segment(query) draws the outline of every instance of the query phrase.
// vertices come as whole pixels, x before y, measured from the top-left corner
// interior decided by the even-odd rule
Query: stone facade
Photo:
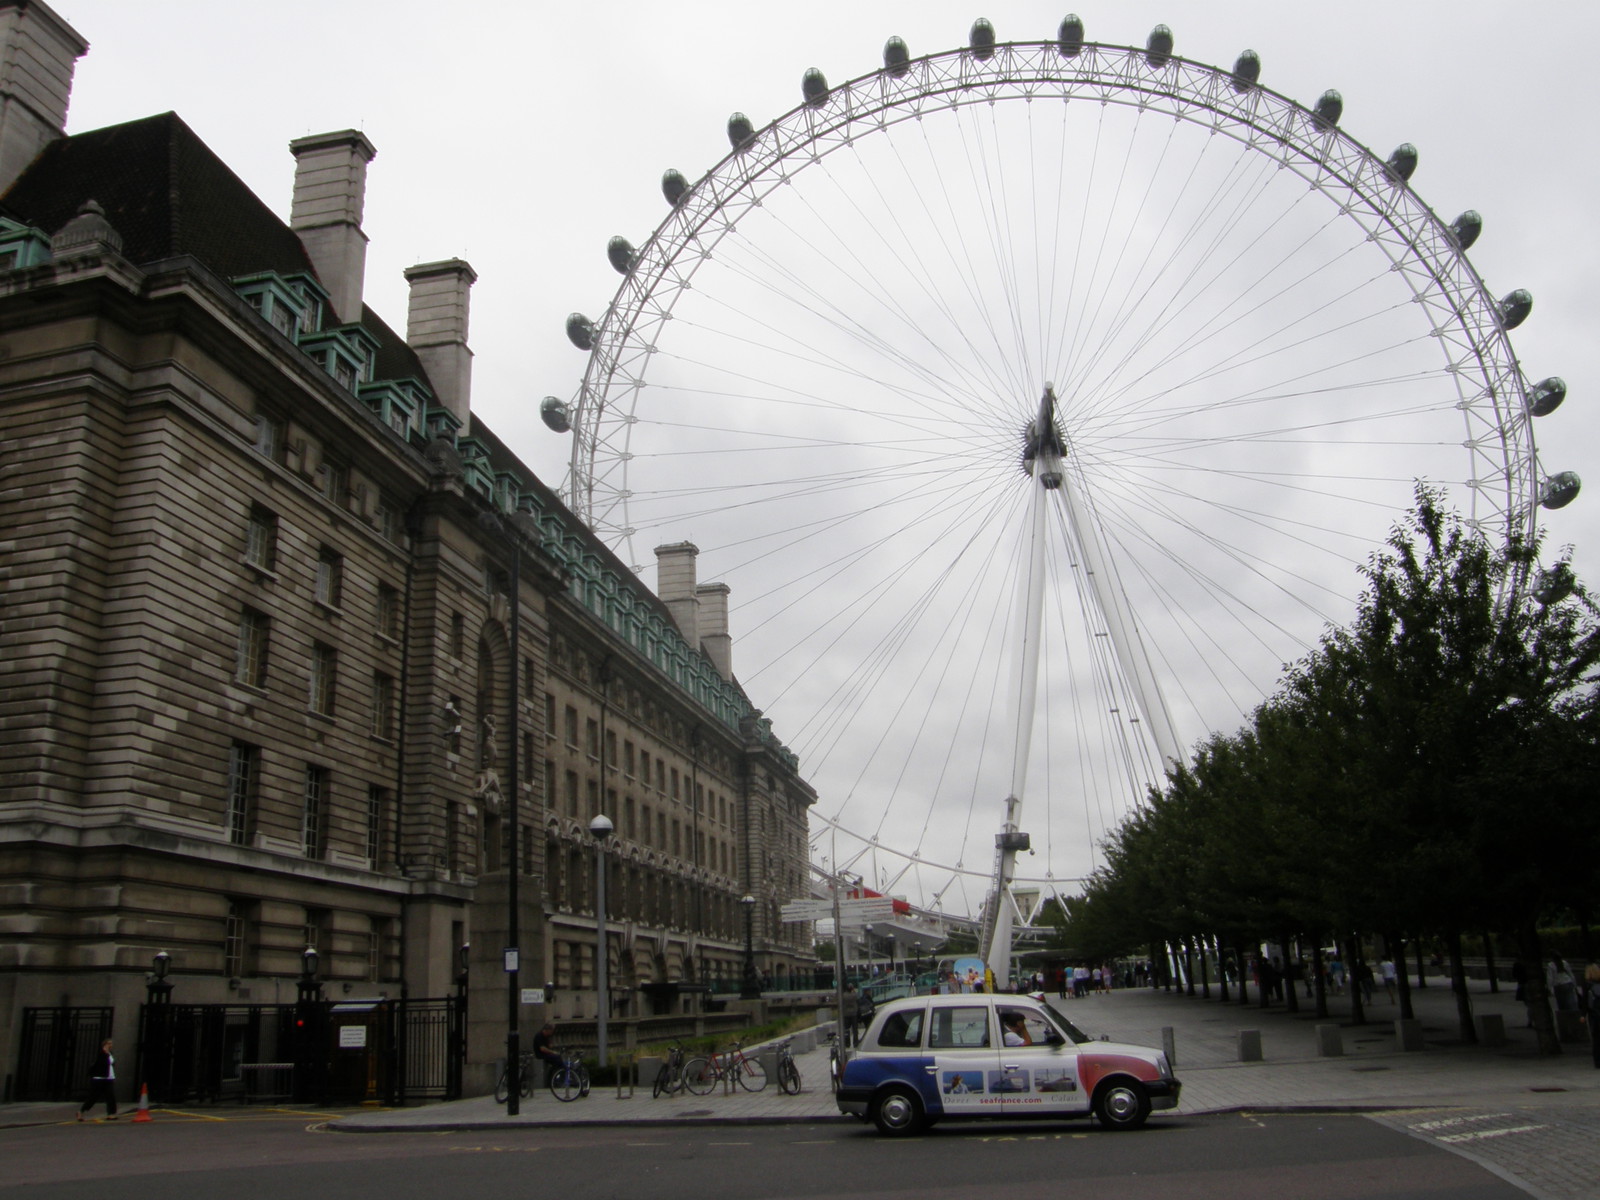
[[[461,261],[413,267],[412,345],[360,303],[355,254],[308,248],[171,115],[52,141],[0,186],[0,871],[0,1075],[13,1071],[24,1007],[114,1004],[117,1036],[131,1041],[153,954],[170,953],[176,1002],[290,1002],[305,946],[315,945],[330,996],[443,995],[455,986],[460,946],[472,943],[473,1062],[490,1063],[504,1043],[501,961],[509,870],[520,870],[522,983],[555,985],[557,1016],[594,1016],[594,815],[610,815],[608,960],[618,1017],[650,1011],[646,984],[737,977],[743,963],[747,893],[759,969],[782,974],[813,961],[805,927],[781,924],[778,905],[807,891],[806,812],[816,796],[732,676],[725,594],[693,582],[693,556],[677,547],[691,614],[702,592],[717,607],[707,645],[594,538],[470,412],[466,301],[474,273]],[[35,25],[72,47],[45,5],[0,0],[0,31]],[[362,248],[360,190],[344,199],[343,245]],[[356,144],[363,167],[373,148],[345,133],[296,145]],[[338,304],[317,271],[339,261]],[[178,219],[183,205],[206,212],[206,223]]]

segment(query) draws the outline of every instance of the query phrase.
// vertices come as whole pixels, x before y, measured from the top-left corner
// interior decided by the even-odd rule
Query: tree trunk
[[[1247,969],[1241,945],[1236,942],[1233,947],[1235,964],[1237,964],[1238,977],[1237,981],[1239,994],[1238,1003],[1242,1006],[1249,1004],[1247,974]]]
[[[1213,936],[1211,943],[1217,964],[1219,1002],[1228,1003],[1230,999],[1230,990],[1228,985],[1226,964],[1222,952],[1220,938]]]
[[[1201,981],[1201,998],[1210,999],[1209,969],[1208,959],[1209,955],[1209,943],[1207,938],[1202,937],[1199,946],[1199,962]]]
[[[1540,1055],[1558,1055],[1563,1053],[1551,1009],[1543,962],[1543,954],[1536,926],[1531,921],[1518,925],[1515,930],[1519,957],[1526,973],[1524,986],[1529,1019],[1533,1024]]]
[[[1193,967],[1193,937],[1186,937],[1182,943],[1182,953],[1187,995],[1193,997],[1196,992]]]
[[[1401,1019],[1415,1019],[1409,976],[1405,968],[1405,941],[1397,936],[1389,936],[1391,960],[1396,963],[1396,980],[1399,999],[1399,1014]]]
[[[1459,931],[1453,928],[1446,935],[1450,960],[1451,986],[1456,1001],[1460,1041],[1469,1044],[1477,1044],[1477,1037],[1473,1019],[1471,1000],[1467,988],[1461,949],[1461,937]]]
[[[1417,968],[1417,986],[1424,989],[1428,986],[1426,980],[1422,947],[1420,937],[1415,943],[1415,949]],[[1403,960],[1400,968],[1403,970]]]
[[[1491,993],[1497,994],[1500,990],[1495,958],[1494,946],[1491,934],[1486,931],[1483,935],[1489,983]]]
[[[1350,997],[1351,1018],[1354,1025],[1364,1025],[1366,1021],[1364,999],[1360,981],[1362,962],[1361,940],[1359,934],[1347,935],[1343,942],[1342,946]]]
[[[1326,991],[1324,965],[1321,945],[1321,933],[1317,931],[1313,939],[1312,969],[1315,989],[1315,1017],[1325,1020],[1329,1016]]]

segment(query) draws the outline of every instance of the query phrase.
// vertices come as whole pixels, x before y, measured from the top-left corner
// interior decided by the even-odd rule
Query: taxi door
[[[1034,1005],[1019,1001],[996,1006],[1001,1038],[1000,1063],[996,1091],[1005,1115],[1041,1114],[1074,1115],[1088,1111],[1090,1098],[1084,1094],[1079,1075],[1078,1047],[1062,1035]]]
[[[999,1076],[1000,1059],[991,1022],[991,1008],[987,1005],[946,1004],[931,1006],[928,1048],[932,1057],[931,1071],[943,1110],[952,1115],[973,1115],[994,1111],[1001,1103],[1000,1095],[993,1088]]]

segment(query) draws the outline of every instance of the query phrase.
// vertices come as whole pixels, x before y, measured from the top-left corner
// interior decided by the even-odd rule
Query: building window
[[[321,467],[320,476],[321,491],[325,498],[337,505],[344,506],[349,492],[349,469],[342,464],[324,461]]]
[[[605,749],[606,765],[612,769],[616,769],[618,760],[617,745],[617,737],[614,731],[608,730],[605,736]]]
[[[257,688],[264,687],[266,678],[269,619],[265,614],[247,608],[242,611],[238,634],[235,677],[238,682]]]
[[[230,843],[241,845],[246,844],[253,830],[255,799],[258,771],[259,747],[236,741],[231,747],[225,822]]]
[[[383,538],[393,544],[404,545],[404,524],[401,511],[394,500],[387,496],[380,496],[377,508],[376,518],[378,530]]]
[[[376,629],[379,634],[390,639],[398,639],[400,618],[400,595],[396,588],[380,583],[377,594],[376,617]]]
[[[568,770],[565,777],[566,805],[567,815],[574,818],[578,817],[578,798],[579,790],[577,773]]]
[[[330,548],[323,547],[319,554],[317,566],[315,598],[317,602],[329,608],[338,609],[342,592],[342,557]]]
[[[598,760],[600,748],[598,722],[591,718],[586,721],[586,741],[588,757],[593,760]]]
[[[329,790],[329,778],[327,769],[319,766],[307,766],[305,775],[303,809],[302,814],[302,835],[303,851],[306,857],[312,859],[322,859],[326,854]]]
[[[304,911],[302,931],[302,940],[305,948],[316,950],[321,955],[325,955],[331,948],[327,934],[330,923],[330,915],[327,909],[306,907]],[[331,964],[326,963],[322,966],[324,974],[331,974]]]
[[[374,736],[393,741],[395,729],[395,681],[390,675],[379,672],[374,674],[372,694],[372,732]]]
[[[578,715],[574,707],[567,706],[564,713],[565,727],[565,744],[570,748],[576,750],[578,746]]]
[[[369,785],[367,802],[366,825],[366,856],[372,869],[377,869],[383,856],[384,842],[384,817],[388,807],[388,793],[386,789],[376,785]]]
[[[367,981],[375,983],[380,980],[381,954],[386,922],[379,918],[369,918],[369,929],[367,939],[366,972],[365,977]]]
[[[525,731],[522,735],[521,758],[521,777],[523,782],[532,783],[535,777],[534,738],[532,733]]]
[[[262,456],[275,463],[282,463],[286,436],[286,428],[284,420],[267,413],[261,412],[256,414],[256,434],[255,449]]]
[[[247,937],[247,906],[239,901],[229,901],[225,921],[223,952],[223,974],[231,978],[238,978],[244,975]]]
[[[309,705],[312,712],[325,716],[333,716],[337,667],[337,653],[335,649],[321,643],[314,643],[312,649]]]
[[[598,781],[592,778],[586,780],[587,802],[586,816],[590,821],[600,813],[600,794]]]
[[[460,853],[459,834],[460,819],[458,802],[452,800],[446,802],[445,857],[446,870],[456,871]]]
[[[265,571],[275,570],[278,522],[276,514],[260,506],[253,506],[250,513],[247,530],[246,563]]]
[[[450,655],[458,660],[464,656],[465,636],[465,624],[464,617],[459,613],[452,613],[451,618],[449,650]]]

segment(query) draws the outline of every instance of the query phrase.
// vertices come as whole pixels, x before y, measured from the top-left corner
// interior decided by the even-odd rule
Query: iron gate
[[[114,1010],[110,1007],[27,1007],[22,1012],[21,1040],[15,1096],[18,1101],[61,1101],[82,1099],[89,1094],[88,1078],[102,1042],[112,1035]]]

